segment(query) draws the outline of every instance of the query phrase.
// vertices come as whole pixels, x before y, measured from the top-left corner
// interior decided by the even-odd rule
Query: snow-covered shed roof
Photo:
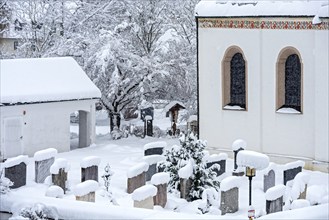
[[[94,84],[74,59],[70,57],[58,57],[56,58],[37,58],[0,60],[0,105],[8,105],[22,103],[34,103],[60,101],[101,98],[101,92]]]
[[[264,16],[308,16],[329,17],[329,4],[328,0],[293,0],[289,1],[285,0],[261,0],[257,1],[251,0],[238,0],[234,1],[218,0],[201,0],[197,5],[195,9],[195,15],[198,17],[241,17]]]

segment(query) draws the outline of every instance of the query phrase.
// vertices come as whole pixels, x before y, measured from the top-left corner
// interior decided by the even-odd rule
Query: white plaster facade
[[[307,160],[315,160],[328,163],[329,159],[329,85],[329,68],[328,64],[329,56],[329,43],[328,16],[321,19],[325,29],[319,29],[315,27],[311,29],[295,28],[290,29],[276,28],[263,28],[234,26],[220,26],[219,20],[232,21],[239,20],[238,25],[242,21],[266,23],[281,21],[296,22],[312,22],[313,17],[305,16],[293,16],[283,15],[279,17],[267,15],[261,16],[248,15],[234,17],[222,13],[219,9],[217,17],[212,14],[210,18],[200,12],[197,16],[198,30],[198,74],[199,86],[198,90],[199,106],[199,135],[201,139],[207,140],[210,149],[225,150],[231,150],[231,146],[234,140],[242,138],[248,143],[248,149],[262,152],[269,155],[298,158],[303,158]],[[302,66],[302,106],[303,110],[301,114],[285,114],[276,112],[276,67],[280,52],[287,47],[296,48],[300,55]],[[222,103],[223,98],[222,89],[222,62],[224,58],[225,51],[232,46],[238,47],[242,50],[246,63],[246,77],[247,111],[223,110]],[[243,12],[248,14],[248,10]]]

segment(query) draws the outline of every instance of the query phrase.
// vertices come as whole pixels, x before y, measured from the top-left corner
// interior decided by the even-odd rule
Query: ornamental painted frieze
[[[240,18],[199,18],[199,28],[221,28],[244,29],[266,29],[299,30],[329,30],[329,19],[322,19],[322,22],[319,24],[312,24],[312,18],[307,19],[303,19],[297,20],[297,18],[293,19],[283,19],[277,20],[262,18],[253,18],[255,19],[249,18],[244,18],[246,19]]]

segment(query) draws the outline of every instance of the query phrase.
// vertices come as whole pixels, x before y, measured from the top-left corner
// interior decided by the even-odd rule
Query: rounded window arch
[[[303,92],[302,89],[302,63],[301,56],[299,52],[296,48],[292,47],[287,47],[282,49],[278,56],[276,76],[276,111],[283,113],[287,112],[292,113],[302,113]]]
[[[223,100],[222,98],[223,109],[230,110],[247,110],[247,63],[242,49],[236,46],[230,46],[226,51],[222,63],[222,92]]]

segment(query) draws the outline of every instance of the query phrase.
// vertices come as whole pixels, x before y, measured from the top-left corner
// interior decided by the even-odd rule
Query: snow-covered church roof
[[[42,58],[16,59],[0,60],[0,105],[8,105],[22,103],[34,103],[60,101],[101,98],[101,92],[94,84],[74,59],[70,57],[59,57],[55,58]]]
[[[202,0],[196,5],[195,12],[196,16],[201,17],[240,17],[263,16],[315,16],[329,18],[329,4],[328,0],[274,0],[261,0],[257,1],[249,0],[238,0],[234,1],[218,0]]]

